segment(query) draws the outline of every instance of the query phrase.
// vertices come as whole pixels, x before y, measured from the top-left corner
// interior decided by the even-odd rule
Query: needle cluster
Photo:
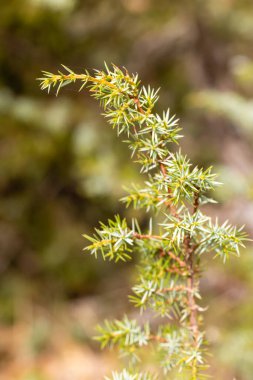
[[[199,305],[200,295],[199,283],[201,272],[201,256],[209,254],[220,257],[224,262],[232,255],[239,256],[239,249],[246,237],[242,229],[231,226],[228,222],[219,225],[218,221],[213,222],[210,217],[202,213],[201,205],[215,201],[210,198],[210,192],[220,185],[210,167],[205,170],[192,165],[189,159],[178,150],[175,154],[173,144],[178,145],[181,136],[177,118],[167,110],[160,115],[155,112],[155,105],[159,98],[157,90],[142,86],[137,75],[130,75],[126,69],[121,69],[113,65],[111,69],[106,66],[104,71],[94,70],[93,76],[87,71],[78,75],[64,65],[64,71],[57,74],[46,72],[40,80],[42,89],[57,88],[57,94],[63,86],[79,80],[82,88],[87,87],[93,97],[98,100],[108,121],[129,146],[133,157],[140,166],[140,171],[147,174],[144,188],[134,184],[127,189],[127,195],[121,200],[127,205],[153,212],[148,231],[142,232],[136,219],[129,225],[126,220],[117,216],[106,224],[100,223],[93,236],[84,235],[89,242],[85,250],[96,256],[100,255],[105,259],[116,261],[130,260],[133,255],[139,254],[138,277],[129,300],[141,311],[151,310],[149,321],[143,324],[125,317],[120,321],[107,322],[98,328],[99,334],[97,338],[103,347],[117,346],[122,354],[129,359],[129,367],[118,373],[114,372],[108,380],[151,380],[157,378],[166,378],[170,372],[178,379],[197,380],[205,378],[205,371],[207,367],[205,334],[202,327],[202,313],[205,309]],[[156,373],[139,373],[140,354],[145,347],[152,347],[158,358],[159,368]],[[161,317],[157,325],[157,317]]]

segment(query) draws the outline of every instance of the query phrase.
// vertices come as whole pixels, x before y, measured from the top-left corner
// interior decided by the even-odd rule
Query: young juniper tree
[[[139,349],[144,346],[153,346],[158,357],[161,371],[159,378],[168,378],[170,370],[177,379],[197,380],[205,377],[206,361],[205,336],[202,327],[202,309],[199,305],[199,281],[201,273],[200,264],[201,256],[210,252],[219,257],[225,262],[230,255],[239,255],[239,249],[245,239],[242,229],[237,229],[226,222],[221,225],[202,213],[200,209],[202,205],[213,201],[207,197],[209,191],[219,185],[211,167],[205,170],[191,165],[189,159],[179,151],[172,153],[171,146],[178,143],[180,137],[178,121],[168,110],[161,115],[154,112],[154,107],[158,99],[158,91],[141,85],[137,75],[130,75],[126,69],[122,70],[115,66],[110,69],[106,66],[105,71],[96,70],[92,76],[87,70],[84,74],[77,74],[65,66],[65,71],[52,74],[44,71],[44,77],[40,78],[41,88],[49,91],[53,87],[57,87],[57,93],[64,86],[77,80],[81,81],[81,89],[87,87],[91,93],[100,103],[109,122],[119,135],[123,135],[136,161],[140,164],[142,173],[148,173],[144,188],[135,185],[128,189],[128,194],[122,200],[126,205],[153,211],[154,216],[159,222],[162,214],[162,224],[151,219],[149,231],[143,233],[135,219],[130,226],[125,219],[117,216],[107,224],[101,223],[92,237],[84,235],[91,243],[85,249],[95,256],[101,255],[105,259],[116,261],[129,259],[136,253],[140,254],[137,284],[132,288],[133,292],[130,298],[134,305],[142,310],[152,309],[150,321],[142,324],[125,316],[123,320],[107,321],[99,330],[100,334],[98,338],[103,347],[117,345],[122,353],[129,356],[129,368],[120,373],[113,373],[111,379],[116,380],[149,380],[157,377],[147,373],[138,372],[136,365]],[[153,323],[153,316],[160,316],[161,324]],[[153,224],[155,232],[151,231]]]

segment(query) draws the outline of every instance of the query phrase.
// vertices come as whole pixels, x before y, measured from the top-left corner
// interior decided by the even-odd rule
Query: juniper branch
[[[117,130],[118,135],[124,134],[135,161],[141,165],[141,172],[149,173],[143,189],[135,185],[127,191],[130,193],[121,200],[127,205],[154,211],[163,216],[164,222],[155,225],[155,234],[150,226],[149,232],[142,232],[137,221],[133,221],[131,228],[125,220],[117,216],[107,224],[101,223],[92,237],[83,235],[92,243],[85,249],[96,256],[100,253],[103,258],[116,261],[129,259],[136,253],[140,254],[137,283],[132,289],[133,293],[129,299],[142,311],[148,308],[155,311],[158,315],[168,318],[169,322],[158,327],[158,331],[150,331],[151,323],[143,327],[125,317],[122,321],[106,322],[105,327],[100,327],[100,341],[103,346],[116,344],[124,354],[130,354],[136,359],[138,350],[143,346],[148,346],[155,343],[160,357],[160,366],[165,374],[169,371],[177,369],[178,375],[183,374],[191,380],[198,380],[204,377],[206,366],[204,333],[201,329],[200,313],[204,311],[198,304],[201,255],[211,252],[225,261],[232,255],[239,255],[239,249],[247,238],[241,227],[237,229],[226,222],[220,226],[217,221],[213,223],[210,217],[203,214],[200,209],[204,203],[213,202],[209,195],[219,184],[211,167],[205,169],[192,166],[189,159],[181,153],[180,148],[177,153],[172,153],[172,144],[178,144],[181,137],[177,118],[167,110],[161,116],[155,112],[155,105],[159,98],[158,91],[141,85],[137,74],[131,76],[126,69],[122,70],[113,65],[111,69],[105,66],[105,70],[95,70],[92,76],[87,70],[82,74],[77,74],[67,67],[55,74],[44,72],[44,76],[40,80],[42,89],[56,88],[56,94],[64,86],[77,81],[81,82],[81,91],[85,86],[99,102],[109,123]],[[125,370],[121,373],[113,373],[112,380],[143,380],[151,379],[151,375]]]

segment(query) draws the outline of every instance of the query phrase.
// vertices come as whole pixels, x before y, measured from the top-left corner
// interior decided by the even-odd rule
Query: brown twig
[[[194,254],[196,247],[192,245],[191,239],[189,235],[187,235],[184,241],[186,256],[190,270],[190,274],[187,283],[188,287],[193,290],[195,287],[195,276],[196,272],[195,267],[195,259]],[[192,291],[188,296],[188,302],[190,310],[190,327],[193,333],[194,338],[196,343],[199,335],[198,318],[198,305],[196,304],[195,297]],[[195,192],[194,197],[193,210],[193,214],[197,213],[199,206],[199,192]]]
[[[185,262],[178,257],[177,255],[170,251],[166,251],[162,250],[160,252],[160,256],[164,256],[168,255],[182,267],[187,268],[187,266],[186,262]]]
[[[156,341],[162,343],[166,343],[167,341],[167,339],[157,335],[150,335],[149,338],[149,340],[154,341]]]
[[[197,190],[194,194],[194,198],[193,209],[193,213],[194,215],[197,211],[199,207],[199,193]]]
[[[174,286],[166,288],[161,289],[156,292],[159,293],[166,293],[171,292],[184,291],[190,293],[194,293],[194,289],[193,289],[190,287],[189,287],[182,285],[177,285],[179,286]]]
[[[133,236],[134,237],[138,239],[148,239],[152,240],[154,239],[161,240],[165,239],[162,236],[158,235],[154,235],[144,234],[134,233]]]

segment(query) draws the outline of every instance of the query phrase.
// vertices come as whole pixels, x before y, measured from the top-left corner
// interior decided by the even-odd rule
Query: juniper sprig
[[[190,161],[179,149],[176,153],[172,153],[172,144],[178,144],[181,137],[177,118],[167,110],[161,116],[155,112],[155,105],[159,98],[157,90],[142,86],[137,75],[130,75],[126,69],[122,70],[114,65],[110,69],[105,65],[105,71],[95,70],[92,76],[87,70],[82,74],[77,74],[63,65],[64,71],[54,75],[46,71],[40,80],[42,89],[56,88],[56,94],[64,86],[77,81],[81,82],[80,91],[86,86],[93,97],[98,100],[108,121],[117,131],[118,135],[125,134],[124,140],[128,145],[142,173],[147,173],[145,188],[135,185],[127,189],[127,195],[121,199],[126,205],[153,211],[149,231],[142,232],[136,219],[129,226],[126,220],[117,216],[107,224],[101,223],[92,236],[83,235],[91,242],[85,249],[96,257],[100,255],[105,259],[117,261],[131,259],[132,255],[139,253],[140,257],[137,282],[132,289],[131,302],[142,311],[148,309],[154,311],[150,320],[143,325],[125,316],[122,321],[116,320],[99,327],[99,336],[95,338],[100,341],[102,347],[118,345],[121,353],[129,358],[129,369],[125,369],[120,373],[113,372],[111,380],[147,380],[155,378],[155,374],[151,374],[139,372],[138,353],[143,347],[153,347],[158,355],[160,368],[158,372],[159,379],[171,372],[177,374],[177,378],[195,380],[204,378],[207,366],[205,333],[202,328],[202,315],[203,309],[199,304],[200,295],[199,281],[202,270],[200,266],[201,256],[209,253],[221,257],[224,262],[232,255],[239,256],[239,249],[247,238],[241,228],[232,227],[228,222],[219,225],[217,219],[214,223],[209,216],[203,214],[200,209],[203,204],[213,201],[208,194],[219,185],[211,168],[203,169],[192,165]],[[154,321],[155,316],[163,317],[164,322],[158,326]],[[157,222],[162,216],[163,222]]]

